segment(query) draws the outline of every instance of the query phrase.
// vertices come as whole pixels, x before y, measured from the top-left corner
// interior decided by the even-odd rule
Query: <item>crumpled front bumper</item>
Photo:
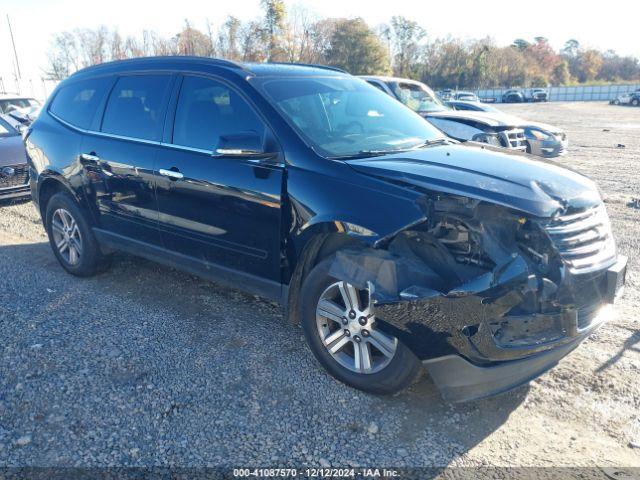
[[[515,264],[513,273],[497,288],[483,290],[477,285],[467,285],[447,295],[426,289],[409,292],[415,297],[406,301],[383,303],[376,306],[376,316],[382,320],[390,333],[396,336],[421,359],[445,399],[454,402],[471,400],[497,394],[519,386],[542,374],[577,346],[591,333],[614,315],[613,303],[621,294],[624,288],[627,258],[620,255],[615,264],[604,270],[571,279],[572,291],[560,291],[558,299],[567,303],[559,306],[558,311],[545,313],[513,314],[514,310],[534,286],[530,276],[526,282],[517,273],[519,266]]]
[[[463,402],[482,398],[502,393],[527,383],[536,378],[555,366],[558,362],[577,347],[592,332],[614,316],[614,308],[610,305],[604,305],[589,327],[574,337],[569,337],[567,343],[556,345],[552,349],[521,359],[502,362],[486,365],[477,365],[458,355],[449,355],[425,361],[425,366],[444,399],[451,402]]]

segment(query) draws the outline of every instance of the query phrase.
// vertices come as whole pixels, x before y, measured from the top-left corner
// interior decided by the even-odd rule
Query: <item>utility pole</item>
[[[11,39],[14,55],[17,74],[16,76],[19,81],[21,79],[21,75],[18,58],[13,34],[10,22],[9,16],[8,14],[6,15],[10,36]]]

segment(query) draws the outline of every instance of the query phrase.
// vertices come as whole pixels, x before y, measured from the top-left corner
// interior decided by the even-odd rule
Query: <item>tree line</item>
[[[473,89],[500,86],[532,86],[563,85],[590,82],[624,82],[640,80],[640,60],[632,56],[621,56],[612,50],[604,51],[584,47],[575,39],[568,40],[560,51],[555,51],[544,36],[530,40],[516,39],[511,46],[499,46],[490,38],[467,41],[453,38],[430,39],[427,30],[416,22],[402,16],[393,16],[389,23],[371,27],[362,18],[320,18],[302,6],[295,6],[288,11],[283,0],[261,0],[262,16],[246,22],[231,15],[218,25],[207,20],[205,29],[197,29],[187,19],[180,32],[171,37],[164,37],[153,31],[145,30],[138,36],[122,36],[118,30],[102,26],[92,29],[77,29],[54,34],[48,53],[48,64],[45,70],[47,79],[62,80],[80,68],[112,60],[147,56],[192,55],[223,58],[246,62],[285,62],[322,64],[339,67],[353,74],[393,75],[421,80],[435,88],[453,87]]]

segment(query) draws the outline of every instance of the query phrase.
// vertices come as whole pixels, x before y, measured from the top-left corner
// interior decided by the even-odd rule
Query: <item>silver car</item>
[[[21,124],[9,116],[0,114],[0,201],[13,200],[30,197],[30,190],[28,180],[28,169],[25,150],[20,131],[22,127]]]
[[[471,141],[485,143],[498,147],[520,151],[526,151],[525,137],[523,129],[505,120],[504,114],[498,115],[482,111],[468,112],[457,111],[443,103],[428,86],[418,81],[401,78],[377,76],[361,76],[364,80],[398,100],[419,114],[450,137],[460,141]]]
[[[515,116],[507,114],[490,105],[485,104],[478,102],[454,101],[450,101],[446,104],[455,110],[462,111],[479,111],[487,113],[497,120],[502,120],[503,123],[516,126],[524,130],[526,141],[526,151],[531,154],[549,158],[561,156],[567,154],[568,142],[566,133],[558,127],[547,124],[525,120]]]

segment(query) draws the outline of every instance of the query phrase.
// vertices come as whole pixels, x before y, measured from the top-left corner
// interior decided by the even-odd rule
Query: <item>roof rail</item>
[[[338,67],[324,65],[318,64],[307,63],[289,62],[265,62],[266,64],[279,65],[289,65],[296,66],[311,67],[321,69],[329,70],[347,74],[349,73]]]
[[[94,65],[84,68],[78,72],[87,71],[117,64],[128,63],[132,63],[150,61],[178,60],[202,61],[222,66],[244,70],[246,70],[246,67],[240,63],[225,59],[197,56],[188,56],[172,55],[170,56],[158,56],[138,57],[119,60],[115,60]]]

